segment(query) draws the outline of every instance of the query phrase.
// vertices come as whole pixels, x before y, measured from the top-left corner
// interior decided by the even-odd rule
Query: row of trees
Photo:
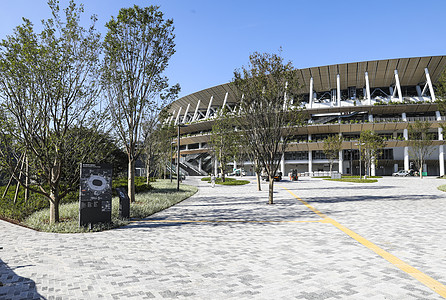
[[[35,33],[33,24],[27,19],[9,36],[0,43],[0,161],[2,169],[8,171],[18,183],[28,190],[44,195],[50,202],[50,223],[59,222],[59,202],[67,193],[78,188],[79,162],[100,162],[106,160],[110,152],[109,132],[113,133],[119,146],[127,153],[129,198],[134,201],[135,161],[153,136],[153,131],[161,122],[162,112],[180,90],[178,85],[169,87],[167,78],[162,75],[174,51],[173,21],[164,19],[162,12],[156,6],[124,8],[106,24],[107,33],[103,41],[95,27],[96,17],[91,17],[91,25],[86,29],[79,23],[84,7],[71,0],[62,14],[57,0],[49,0],[48,4],[52,12],[52,18],[42,21],[43,28],[40,33]],[[17,167],[25,161],[27,168]]]
[[[273,204],[274,177],[278,169],[286,148],[297,128],[305,123],[305,112],[301,110],[299,96],[300,86],[296,71],[290,62],[285,62],[280,55],[254,53],[250,57],[248,66],[234,72],[233,86],[237,96],[241,99],[239,112],[229,112],[225,107],[218,113],[213,126],[210,144],[215,156],[219,163],[220,172],[224,176],[227,163],[240,157],[254,161],[260,189],[260,171],[264,170],[269,178],[269,203]],[[409,125],[409,143],[413,159],[421,175],[423,165],[432,148],[432,137],[429,133],[430,124],[426,122],[417,122]],[[384,139],[373,131],[367,130],[361,133],[357,145],[360,150],[360,157],[365,163],[367,174],[371,173],[372,165],[377,165],[380,154],[385,145]],[[324,143],[324,151],[330,162],[330,171],[342,148],[343,138],[337,134],[326,139]]]
[[[433,152],[433,142],[434,134],[430,133],[431,124],[428,122],[417,121],[408,125],[408,137],[409,151],[416,167],[422,178],[423,167],[427,158]],[[383,138],[371,130],[366,130],[361,132],[360,136],[356,145],[360,150],[360,157],[365,163],[366,174],[371,175],[371,167],[378,164],[378,159],[385,145]],[[343,137],[339,135],[328,136],[324,141],[323,150],[330,163],[330,172],[332,171],[332,167],[335,160],[339,159],[339,154],[342,148]]]

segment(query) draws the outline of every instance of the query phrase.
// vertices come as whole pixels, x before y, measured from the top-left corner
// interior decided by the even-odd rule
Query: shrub
[[[30,192],[29,198],[27,202],[25,202],[24,195],[24,188],[20,187],[16,203],[13,202],[16,188],[16,185],[11,185],[9,188],[7,193],[3,199],[1,197],[5,190],[5,186],[0,187],[0,217],[19,221],[23,220],[35,212],[49,207],[49,201],[41,194]],[[147,186],[145,177],[135,177],[135,193],[144,193],[152,190],[154,188],[149,184]],[[128,185],[127,178],[118,178],[113,180],[112,189],[113,196],[117,196],[115,189],[117,187],[122,187],[126,189]],[[71,203],[79,201],[79,191],[77,190],[68,194],[61,200],[60,205],[67,203]],[[154,182],[153,178],[150,182]]]

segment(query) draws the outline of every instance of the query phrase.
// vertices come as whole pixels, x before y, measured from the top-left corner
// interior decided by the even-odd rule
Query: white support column
[[[370,176],[375,176],[376,173],[375,170],[376,172],[375,167],[374,158],[372,159],[371,168],[371,172]]]
[[[416,85],[416,89],[418,97],[422,97],[422,93],[421,89],[419,85]]]
[[[368,75],[368,72],[365,72],[366,89],[366,97],[368,98],[366,98],[369,105],[371,105],[371,98],[370,87]]]
[[[408,146],[405,146],[404,149],[404,170],[409,170],[409,153]],[[407,141],[408,139],[408,129],[404,129],[403,132],[404,139]],[[402,117],[403,121],[407,121],[406,114],[404,113],[403,112]]]
[[[407,122],[407,117],[406,113],[402,113],[402,121]]]
[[[374,121],[373,114],[369,114],[368,117],[368,121],[372,123]]]
[[[221,111],[222,113],[225,108],[228,96],[228,92],[226,92],[222,107],[221,106]]]
[[[169,125],[173,120],[173,119],[175,116],[176,110],[174,110],[169,120]]]
[[[213,96],[210,97],[212,98],[210,98],[208,107],[205,118],[206,120],[209,116],[211,107],[213,99]]]
[[[283,152],[281,159],[281,168],[282,176],[285,176],[285,156]]]
[[[202,171],[202,158],[200,157],[198,161],[198,167],[199,171]]]
[[[311,172],[312,173],[313,172],[312,169],[313,169],[312,166],[312,151],[310,150],[308,150],[308,172],[310,172],[310,176],[312,176]]]
[[[403,101],[401,89],[398,73],[398,72],[395,68],[394,72],[395,76],[396,87],[398,92],[399,97],[399,101],[401,102]]]
[[[182,109],[182,107],[180,107],[175,121],[174,125],[177,125],[179,121],[180,114]]]
[[[439,170],[440,174],[438,175],[442,176],[445,175],[444,158],[444,145],[439,145]],[[438,139],[442,141],[444,139],[443,136],[443,131],[441,127],[439,127],[438,130]],[[439,111],[436,111],[436,113],[437,121],[441,121],[441,115]]]
[[[187,115],[189,111],[190,107],[190,103],[188,103],[185,113],[183,117],[182,123],[184,124],[186,123]]]
[[[340,76],[341,75],[337,74],[337,106],[339,107],[341,104],[341,96],[340,81]]]
[[[191,122],[193,122],[197,119],[198,115],[198,110],[201,103],[201,100],[198,100],[196,108],[194,112],[194,114]]]
[[[312,169],[313,169],[312,166],[312,151],[310,150],[308,150],[308,172],[310,172],[310,176],[312,176],[311,172],[312,173],[313,172]],[[308,134],[308,141],[310,141],[312,139],[311,134]]]
[[[311,77],[310,80],[310,86],[309,101],[310,108],[312,108],[313,102],[313,87],[314,83],[313,81],[313,77]]]
[[[428,68],[425,68],[425,72],[427,83],[428,83],[431,96],[431,101],[434,102],[436,101],[436,97],[435,96],[433,87],[430,76],[428,70]]]
[[[338,166],[338,170],[341,175],[343,172],[343,152],[342,148],[339,152]],[[339,133],[339,136],[342,137],[342,133]]]
[[[216,177],[218,174],[218,161],[216,157],[214,161],[215,162],[214,165],[214,173]]]

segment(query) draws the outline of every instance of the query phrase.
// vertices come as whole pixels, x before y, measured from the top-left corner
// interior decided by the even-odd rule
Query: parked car
[[[393,173],[392,176],[399,177],[405,177],[410,175],[410,172],[405,170],[400,170],[400,171]]]

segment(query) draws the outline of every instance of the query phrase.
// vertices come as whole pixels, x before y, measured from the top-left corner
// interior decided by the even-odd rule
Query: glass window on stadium
[[[313,160],[322,159],[327,159],[327,158],[324,152],[320,150],[315,150],[313,151],[312,152],[312,158]]]
[[[351,86],[353,87],[348,87],[348,99],[353,100],[355,100],[357,96],[356,97],[357,93],[356,90],[357,92],[357,90],[355,86]]]
[[[193,144],[189,144],[188,149],[191,149],[189,150],[194,149],[199,149],[199,143],[195,143]]]
[[[292,152],[286,152],[285,155],[285,160],[308,160],[308,156],[309,156],[307,151],[296,151]]]
[[[417,97],[418,95],[416,88],[416,86],[402,86],[401,88],[403,96],[404,97]]]
[[[379,157],[378,156],[378,160],[393,160],[394,158],[393,153],[393,149],[383,149]]]
[[[343,150],[343,160],[346,161],[355,160],[359,160],[359,150],[355,149],[347,149]]]

